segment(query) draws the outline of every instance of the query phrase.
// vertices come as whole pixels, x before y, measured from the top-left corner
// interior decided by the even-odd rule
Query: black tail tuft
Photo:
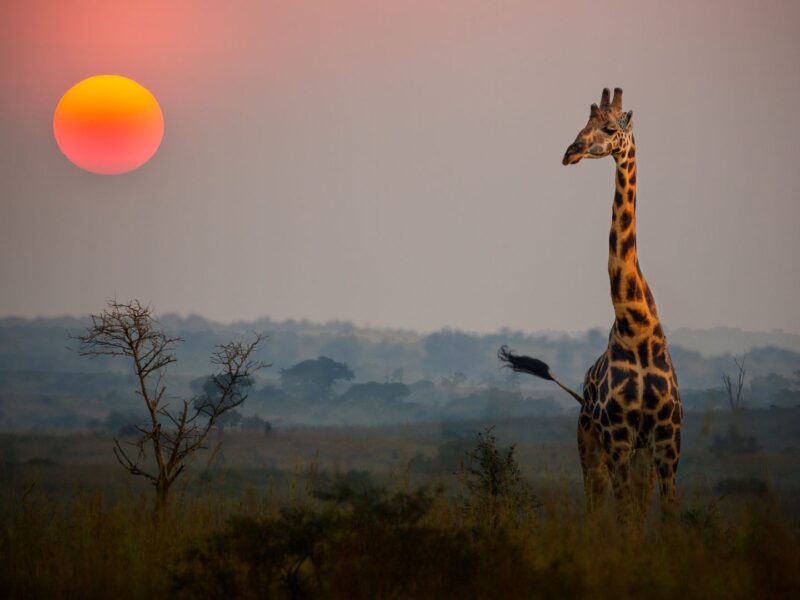
[[[498,357],[501,362],[505,363],[505,366],[516,372],[526,373],[548,380],[553,380],[550,370],[548,365],[542,361],[535,358],[516,354],[504,345],[498,352]]]

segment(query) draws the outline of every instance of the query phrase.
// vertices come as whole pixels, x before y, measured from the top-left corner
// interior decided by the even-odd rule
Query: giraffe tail
[[[516,354],[505,345],[498,350],[498,357],[505,367],[512,369],[514,372],[530,374],[555,383],[574,398],[583,406],[584,399],[574,391],[564,385],[552,374],[548,365],[539,359]]]

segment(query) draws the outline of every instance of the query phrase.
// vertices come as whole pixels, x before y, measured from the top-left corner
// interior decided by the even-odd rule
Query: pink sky
[[[791,2],[579,2],[547,4],[527,1],[339,1],[317,2],[5,2],[0,9],[0,131],[4,143],[0,213],[0,314],[29,316],[95,312],[110,297],[141,297],[165,311],[193,312],[224,321],[257,317],[331,319],[430,330],[445,326],[484,331],[504,326],[526,329],[580,329],[611,324],[605,254],[613,187],[611,160],[563,168],[559,162],[604,86],[623,86],[626,106],[634,110],[639,161],[639,255],[667,327],[731,326],[800,332],[800,272],[797,268],[800,171],[795,164],[800,92],[800,4]],[[60,156],[51,134],[52,112],[62,92],[83,77],[101,73],[125,74],[149,88],[161,102],[166,128],[164,143],[152,163],[127,176],[107,178],[81,173]]]

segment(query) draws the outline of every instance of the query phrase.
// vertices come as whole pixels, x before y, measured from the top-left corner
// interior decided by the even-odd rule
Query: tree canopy
[[[355,376],[353,372],[346,364],[335,361],[324,356],[314,359],[305,360],[289,368],[280,370],[281,386],[286,392],[312,402],[321,402],[331,399],[333,395],[333,386],[336,382],[352,380]]]

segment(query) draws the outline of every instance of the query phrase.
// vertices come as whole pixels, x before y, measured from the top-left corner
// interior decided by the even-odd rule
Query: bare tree
[[[167,336],[154,318],[151,306],[141,304],[137,299],[123,304],[114,298],[100,314],[91,316],[92,323],[85,335],[76,336],[80,343],[80,354],[87,357],[119,356],[131,359],[138,384],[137,393],[145,403],[148,415],[146,423],[135,427],[140,435],[135,441],[125,443],[133,448],[126,450],[116,437],[114,451],[118,461],[130,474],[145,477],[153,484],[157,497],[157,511],[167,505],[171,486],[183,471],[189,458],[197,451],[204,448],[210,433],[221,416],[241,405],[248,398],[241,390],[255,372],[268,366],[251,358],[265,337],[258,333],[251,342],[233,341],[217,346],[210,361],[215,370],[212,380],[217,389],[217,394],[208,394],[200,401],[183,400],[179,406],[171,407],[165,398],[164,376],[166,367],[177,361],[173,349],[183,339]],[[150,450],[156,466],[150,468],[144,464]]]
[[[736,412],[740,407],[745,375],[746,373],[744,356],[740,362],[737,357],[732,358],[738,369],[737,380],[735,386],[731,376],[726,373],[722,373],[722,380],[727,393],[731,410]]]

